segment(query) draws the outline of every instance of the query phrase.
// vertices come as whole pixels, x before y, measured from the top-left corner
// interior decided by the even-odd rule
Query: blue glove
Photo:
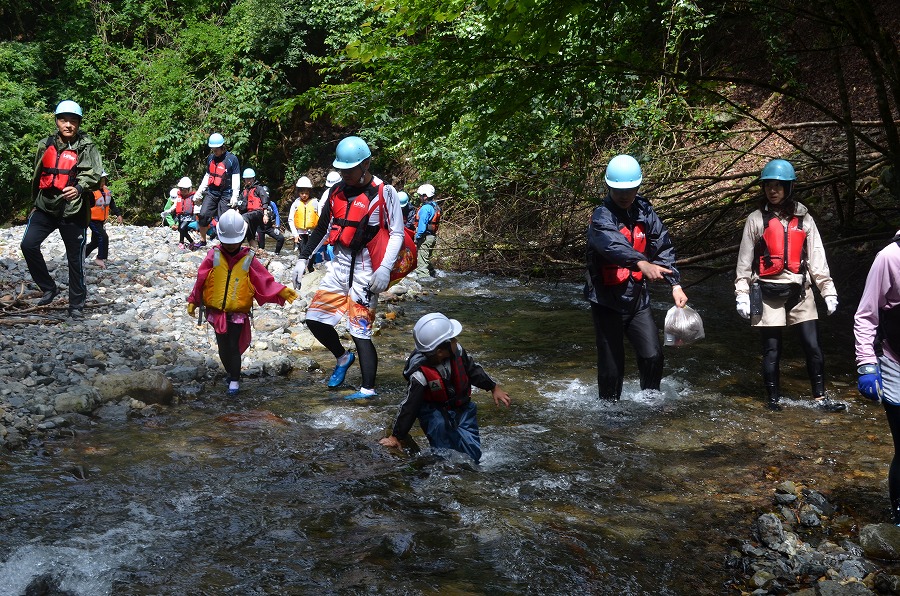
[[[859,367],[857,371],[859,375],[858,382],[858,390],[864,396],[877,402],[881,402],[883,398],[883,383],[880,368],[877,364],[866,364]]]

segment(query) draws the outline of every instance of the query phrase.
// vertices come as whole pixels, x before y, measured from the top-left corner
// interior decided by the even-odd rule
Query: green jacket
[[[34,199],[34,207],[56,217],[72,217],[83,216],[87,224],[93,199],[93,191],[98,190],[103,169],[100,153],[90,138],[82,132],[78,132],[72,144],[63,143],[58,134],[43,139],[38,143],[32,189],[32,195]],[[55,144],[59,151],[70,149],[77,153],[76,178],[75,186],[79,192],[79,196],[75,200],[68,202],[52,190],[40,190],[39,185],[42,158],[50,144]]]

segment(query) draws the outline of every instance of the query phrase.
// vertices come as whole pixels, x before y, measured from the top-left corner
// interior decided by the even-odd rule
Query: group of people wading
[[[313,336],[336,358],[327,386],[341,389],[350,365],[359,360],[362,386],[344,397],[354,400],[376,397],[377,353],[372,338],[379,295],[416,266],[419,276],[435,275],[431,257],[441,217],[433,186],[425,183],[416,191],[423,205],[415,212],[407,196],[371,173],[371,152],[364,140],[353,135],[340,141],[321,200],[312,199],[312,183],[306,175],[298,179],[289,216],[291,233],[299,254],[291,277],[298,290],[313,258],[328,244],[332,258],[307,310],[306,323]],[[687,306],[670,234],[648,201],[638,193],[644,174],[635,158],[621,154],[610,161],[604,174],[609,193],[594,211],[587,232],[587,280],[584,288],[596,334],[598,396],[603,400],[619,400],[624,382],[624,340],[627,336],[635,349],[641,389],[659,390],[665,361],[651,312],[648,282],[668,282],[676,308]],[[795,170],[789,162],[777,158],[762,168],[759,205],[746,220],[737,261],[735,287],[737,313],[760,331],[763,385],[769,409],[782,409],[779,370],[783,328],[794,327],[805,352],[814,405],[830,412],[844,411],[847,405],[826,396],[823,354],[819,343],[814,285],[823,297],[829,315],[837,311],[838,301],[819,232],[807,208],[794,199]],[[254,255],[265,234],[276,238],[279,253],[284,241],[270,195],[250,167],[240,174],[238,159],[226,149],[224,136],[214,132],[207,141],[211,151],[201,183],[195,191],[189,178],[182,178],[163,217],[175,213],[182,247],[204,248],[214,219],[219,243],[208,249],[187,302],[190,316],[201,306],[215,331],[230,396],[239,392],[241,355],[250,344],[249,313],[253,302],[283,304],[297,298],[296,290],[278,283]],[[102,225],[110,213],[118,215],[106,184],[99,150],[81,130],[82,108],[66,99],[55,110],[57,132],[39,142],[32,185],[34,205],[20,246],[31,276],[42,292],[38,305],[49,305],[59,292],[41,253],[41,243],[57,229],[65,245],[69,271],[69,315],[81,319],[86,297],[83,267],[87,226],[93,230],[99,265],[105,263],[109,244]],[[398,448],[407,438],[413,419],[418,418],[432,446],[467,452],[476,462],[482,456],[471,386],[491,391],[495,404],[509,405],[509,396],[457,343],[462,324],[439,313],[428,313],[417,322],[412,332],[416,347],[404,372],[409,388],[391,435],[381,443]],[[858,386],[861,394],[884,403],[896,448],[888,479],[894,522],[900,522],[900,315],[900,235],[875,258],[856,316]],[[345,319],[356,351],[346,350],[335,327]]]

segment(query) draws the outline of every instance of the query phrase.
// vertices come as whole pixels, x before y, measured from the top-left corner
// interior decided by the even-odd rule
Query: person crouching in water
[[[459,322],[440,313],[430,313],[420,318],[412,331],[416,347],[409,357],[403,375],[408,381],[407,397],[403,401],[391,435],[379,441],[382,446],[398,448],[407,440],[409,431],[417,417],[433,449],[451,449],[467,454],[478,464],[482,454],[476,414],[477,408],[471,397],[472,385],[491,392],[495,404],[509,406],[511,398],[458,343],[456,338],[463,329]]]
[[[664,358],[657,328],[651,312],[648,282],[664,281],[671,286],[674,304],[682,308],[688,300],[680,284],[680,274],[675,265],[676,255],[674,246],[666,227],[646,199],[638,194],[643,175],[639,163],[630,155],[619,155],[610,160],[605,175],[605,182],[610,191],[601,204],[595,209],[587,233],[587,279],[583,294],[590,304],[596,339],[599,399],[615,401],[621,397],[624,375],[624,336],[628,337],[636,352],[641,390],[659,390],[663,371]]]
[[[251,335],[250,311],[254,297],[258,304],[292,302],[298,296],[294,290],[278,283],[259,260],[255,259],[255,252],[241,244],[245,237],[248,225],[238,211],[230,209],[219,218],[217,230],[220,245],[210,249],[200,265],[195,284],[188,298],[188,314],[193,317],[197,306],[206,306],[206,318],[215,331],[219,355],[228,377],[228,395],[238,394],[241,366],[241,356],[250,345]]]
[[[795,328],[804,351],[815,405],[825,411],[838,412],[846,410],[846,405],[825,396],[824,357],[819,341],[817,323],[818,315],[811,283],[815,283],[824,298],[829,316],[837,310],[838,301],[835,286],[830,275],[823,244],[815,223],[807,208],[793,199],[791,190],[796,177],[793,165],[782,159],[769,161],[760,174],[762,191],[759,201],[759,208],[751,213],[745,223],[737,261],[735,285],[736,309],[740,316],[751,321],[751,326],[759,329],[762,341],[762,377],[770,410],[781,410],[779,368],[783,329],[789,326]],[[751,303],[751,291],[759,297]]]

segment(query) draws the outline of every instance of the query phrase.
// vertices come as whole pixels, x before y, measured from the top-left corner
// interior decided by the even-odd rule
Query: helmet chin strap
[[[358,184],[361,185],[363,184],[366,176],[368,172],[368,164],[367,162],[358,181]]]

